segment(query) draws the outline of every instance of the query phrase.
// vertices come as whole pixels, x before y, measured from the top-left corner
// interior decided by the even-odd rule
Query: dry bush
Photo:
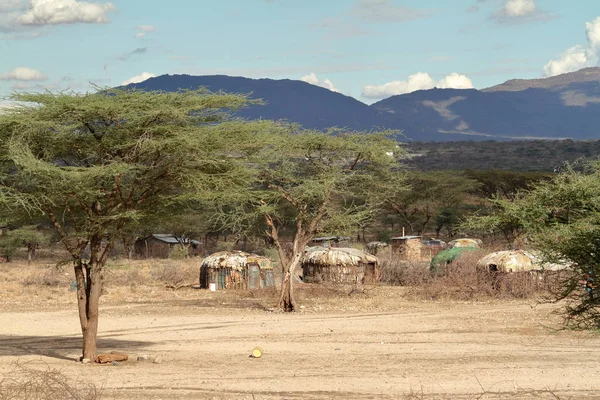
[[[379,258],[381,274],[381,282],[387,284],[395,286],[420,286],[422,285],[431,279],[429,271],[429,264],[425,262],[411,261],[405,261],[396,259],[393,254],[387,254]]]
[[[115,269],[107,268],[105,275],[105,281],[107,285],[112,286],[127,286],[134,287],[146,285],[149,283],[149,279],[145,273],[141,269],[136,266],[132,268],[126,269]]]
[[[477,263],[484,253],[481,250],[461,255],[457,260],[448,264],[427,283],[420,288],[421,294],[429,298],[448,298],[460,300],[476,300],[490,298],[517,298],[522,299],[537,296],[547,291],[548,287],[542,275],[534,272],[506,273],[488,271],[477,267]]]
[[[63,286],[65,287],[69,285],[69,277],[63,273],[55,266],[49,266],[43,271],[37,271],[33,273],[28,276],[22,281],[23,285],[28,286],[37,286],[58,287]]]
[[[153,279],[164,284],[168,288],[174,289],[176,290],[183,287],[188,287],[198,282],[199,276],[199,269],[188,265],[177,263],[170,263],[151,270],[151,275]]]
[[[494,273],[480,269],[476,265],[478,261],[486,252],[482,251],[476,251],[464,254],[454,261],[448,264],[435,274],[429,272],[429,263],[413,261],[404,261],[395,259],[394,255],[388,254],[380,258],[381,278],[382,283],[398,286],[406,286],[412,288],[408,293],[413,296],[434,299],[473,300],[495,298],[530,298],[550,291],[561,283],[555,274],[549,273],[541,274],[533,272],[511,273]]]
[[[73,379],[56,369],[48,367],[44,370],[38,370],[22,364],[15,364],[13,370],[4,376],[0,381],[0,400],[52,400],[56,399],[77,400],[91,400],[100,399],[101,395],[101,390],[91,383],[83,382]]]

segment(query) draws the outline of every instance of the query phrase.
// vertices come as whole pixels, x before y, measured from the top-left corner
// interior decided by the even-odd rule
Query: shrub
[[[4,376],[0,381],[0,400],[52,400],[56,399],[73,400],[93,400],[100,399],[101,391],[94,384],[75,380],[56,369],[48,367],[44,370],[39,370],[26,366],[20,364],[16,364],[13,370]]]
[[[183,287],[190,286],[198,280],[198,268],[195,268],[178,264],[174,264],[170,265],[166,265],[152,270],[151,274],[154,279],[165,284],[166,287],[176,290]]]
[[[51,287],[68,286],[69,282],[69,278],[61,273],[59,269],[55,266],[50,266],[45,269],[45,271],[39,271],[32,274],[27,277],[23,280],[23,285],[28,286],[46,286]]]

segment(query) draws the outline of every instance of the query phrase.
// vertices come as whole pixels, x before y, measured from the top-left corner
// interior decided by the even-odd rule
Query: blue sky
[[[115,0],[109,1],[47,0],[0,0],[0,97],[21,90],[71,90],[82,92],[94,90],[90,82],[103,87],[160,74],[224,74],[237,76],[300,79],[338,91],[369,103],[388,96],[431,87],[488,87],[512,78],[537,78],[599,65],[600,47],[600,0],[205,0]]]

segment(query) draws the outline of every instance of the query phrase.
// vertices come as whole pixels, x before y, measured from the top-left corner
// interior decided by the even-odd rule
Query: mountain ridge
[[[265,105],[252,105],[238,112],[237,116],[250,119],[272,119],[298,123],[307,128],[323,130],[332,127],[366,131],[377,129],[403,130],[399,140],[428,141],[540,139],[554,139],[571,138],[576,140],[600,138],[600,66],[575,72],[542,79],[513,79],[485,89],[432,89],[392,96],[369,105],[349,96],[298,80],[262,78],[256,79],[223,75],[162,75],[125,87],[147,90],[173,91],[203,87],[214,92],[223,91],[231,93],[248,94],[254,99],[263,99]]]

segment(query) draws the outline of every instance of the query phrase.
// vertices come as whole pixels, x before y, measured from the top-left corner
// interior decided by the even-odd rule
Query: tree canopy
[[[70,255],[75,271],[80,320],[84,338],[83,357],[92,359],[96,352],[96,336],[98,320],[98,303],[102,288],[103,268],[117,238],[141,221],[148,223],[158,218],[183,212],[247,182],[249,170],[242,163],[237,153],[260,142],[259,135],[275,124],[263,121],[248,122],[228,118],[228,113],[249,103],[244,96],[191,91],[176,93],[165,93],[115,90],[111,89],[91,94],[54,93],[32,94],[16,94],[11,98],[21,104],[0,116],[0,195],[6,207],[42,214],[50,221]]]

